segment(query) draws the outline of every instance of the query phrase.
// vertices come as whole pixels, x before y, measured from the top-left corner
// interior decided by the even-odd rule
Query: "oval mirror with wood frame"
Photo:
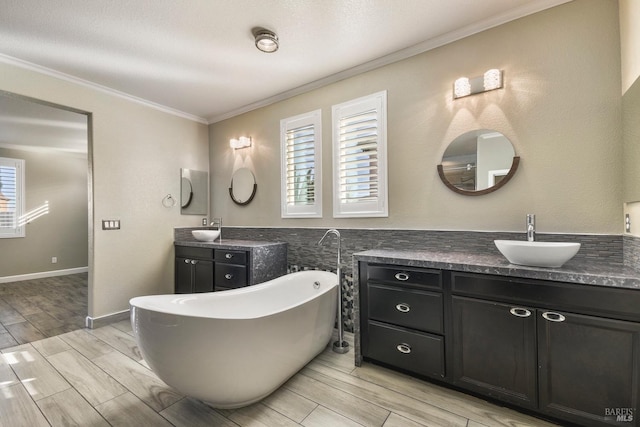
[[[437,166],[438,174],[445,185],[453,191],[459,194],[476,196],[490,193],[505,185],[514,175],[518,167],[520,158],[516,156],[512,143],[501,133],[494,130],[481,129],[467,132],[461,135],[452,141],[444,152],[441,164]]]
[[[240,168],[233,173],[231,184],[229,191],[230,196],[235,203],[239,205],[246,205],[252,201],[256,193],[257,187],[253,173],[247,168]]]

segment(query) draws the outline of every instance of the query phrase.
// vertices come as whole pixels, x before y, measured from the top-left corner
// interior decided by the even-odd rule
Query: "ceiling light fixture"
[[[261,51],[267,53],[272,53],[278,50],[279,46],[278,36],[274,32],[264,29],[263,29],[255,33],[255,46]]]

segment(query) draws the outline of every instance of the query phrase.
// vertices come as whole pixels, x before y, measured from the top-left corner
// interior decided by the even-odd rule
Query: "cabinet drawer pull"
[[[189,262],[193,265],[197,264],[198,261],[196,260],[192,260]]]
[[[224,275],[225,279],[229,280],[233,278],[233,275],[229,273],[228,273]]]
[[[395,306],[397,310],[403,313],[407,313],[410,311],[410,307],[408,304],[404,303],[400,303]]]
[[[395,278],[400,281],[405,281],[409,279],[409,275],[408,274],[403,272],[400,272],[395,274]]]
[[[515,307],[510,309],[510,313],[515,316],[524,318],[528,317],[532,314],[530,310],[523,308]]]
[[[397,347],[396,347],[398,351],[404,354],[410,354],[411,352],[411,347],[410,345],[405,343],[398,344]]]
[[[559,313],[553,312],[544,312],[542,315],[543,318],[549,321],[554,322],[562,322],[566,320],[565,316]]]
[[[225,256],[226,259],[230,259],[233,258],[233,254],[229,253],[226,253]]]

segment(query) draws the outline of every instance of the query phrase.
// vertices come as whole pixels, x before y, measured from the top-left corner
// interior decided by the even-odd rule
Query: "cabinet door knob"
[[[410,345],[405,343],[400,343],[402,344],[398,344],[396,348],[397,348],[398,351],[404,354],[410,354],[411,352],[411,347]]]
[[[193,265],[197,264],[198,261],[196,260],[191,260],[191,264]]]
[[[525,318],[531,316],[531,311],[527,309],[518,307],[515,307],[510,309],[510,313],[515,316]]]
[[[226,253],[225,256],[226,259],[231,259],[233,256],[234,255],[230,253]]]
[[[233,275],[229,273],[228,273],[224,275],[225,279],[229,280],[232,279]]]
[[[395,278],[400,281],[405,281],[409,279],[409,275],[407,273],[403,272],[400,272],[395,274]]]
[[[186,259],[183,261],[187,264],[189,264],[191,261],[192,260]]]
[[[404,303],[400,303],[395,306],[397,310],[403,313],[407,313],[410,311],[410,307],[408,304]]]
[[[559,313],[553,312],[544,312],[542,315],[543,318],[549,321],[554,322],[562,322],[566,320],[565,316]]]

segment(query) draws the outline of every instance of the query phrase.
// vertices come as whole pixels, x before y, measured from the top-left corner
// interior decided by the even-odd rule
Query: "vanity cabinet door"
[[[179,294],[184,293],[193,293],[192,282],[192,268],[190,263],[190,259],[180,257],[176,257],[175,268],[175,293]]]
[[[175,293],[184,293],[207,292],[213,291],[214,269],[214,264],[212,260],[204,260],[176,257],[175,274]]]
[[[519,306],[499,303],[472,298],[452,296],[453,335],[453,381],[456,385],[508,402],[533,409],[537,407],[536,316],[535,309]]]
[[[550,415],[588,426],[616,425],[637,426],[640,406],[640,324],[597,317],[552,311],[539,310],[538,325],[538,344],[540,399],[540,409]]]

